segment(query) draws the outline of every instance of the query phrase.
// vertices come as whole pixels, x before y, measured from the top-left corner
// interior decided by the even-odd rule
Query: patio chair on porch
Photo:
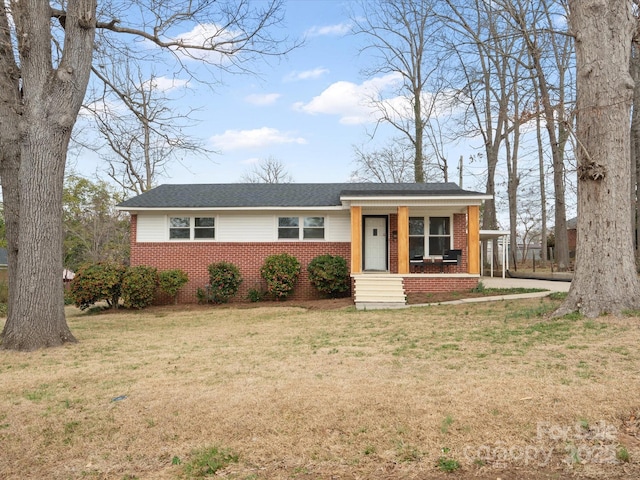
[[[442,273],[444,270],[444,266],[455,265],[460,265],[462,258],[462,249],[451,249],[449,250],[445,250],[442,258],[441,271]]]
[[[462,261],[462,249],[450,249],[444,251],[442,258],[424,258],[417,256],[411,258],[410,263],[411,271],[415,273],[424,273],[429,265],[440,266],[440,273],[444,273],[445,266],[456,265],[460,265]]]

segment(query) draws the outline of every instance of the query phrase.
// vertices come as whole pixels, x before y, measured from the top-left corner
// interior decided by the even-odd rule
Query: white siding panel
[[[137,242],[168,242],[168,216],[215,216],[215,241],[222,242],[270,242],[277,241],[277,217],[282,216],[325,216],[325,241],[338,242],[350,242],[350,211],[337,212],[263,211],[265,212],[226,212],[222,213],[208,212],[172,212],[168,215],[164,214],[138,214],[137,229]]]
[[[168,237],[167,217],[164,215],[158,215],[138,214],[137,219],[137,242],[162,242],[167,241]]]
[[[327,216],[325,237],[327,241],[336,242],[350,242],[351,238],[351,231],[350,214],[348,211],[343,214],[333,213]]]
[[[227,213],[218,215],[216,226],[216,240],[223,242],[270,242],[276,240],[275,216],[271,213],[261,214],[248,214],[240,213],[232,214]]]

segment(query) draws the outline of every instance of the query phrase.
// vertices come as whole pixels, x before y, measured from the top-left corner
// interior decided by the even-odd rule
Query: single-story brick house
[[[208,264],[226,260],[238,266],[244,279],[239,296],[246,296],[248,290],[263,286],[259,271],[267,256],[285,252],[295,256],[303,268],[292,298],[317,298],[318,294],[308,280],[306,267],[313,258],[322,254],[340,255],[347,260],[353,280],[355,303],[404,301],[404,293],[422,291],[447,291],[471,288],[477,285],[480,273],[479,213],[482,202],[490,197],[485,194],[464,190],[452,183],[397,184],[348,183],[289,184],[214,184],[162,185],[119,204],[117,208],[131,214],[131,265],[151,265],[161,270],[179,268],[188,273],[190,281],[180,294],[179,302],[196,302],[196,290],[208,283]],[[444,265],[441,260],[451,250],[457,254],[456,262]]]

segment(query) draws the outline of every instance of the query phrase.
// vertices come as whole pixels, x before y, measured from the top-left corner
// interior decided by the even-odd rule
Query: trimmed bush
[[[112,262],[97,262],[83,265],[78,269],[74,278],[71,282],[70,289],[74,304],[82,310],[89,308],[97,302],[105,300],[110,308],[117,308],[121,292],[121,284],[123,276],[126,270],[126,266]]]
[[[350,286],[349,274],[346,260],[343,257],[326,254],[315,257],[309,264],[307,268],[309,275],[310,283],[320,292],[334,298],[340,296],[349,290]]]
[[[161,291],[169,296],[174,300],[174,304],[177,304],[178,291],[188,282],[188,274],[179,269],[160,271],[158,275],[159,283],[159,287]]]
[[[122,279],[121,293],[124,306],[130,308],[142,309],[152,304],[158,284],[158,273],[156,268],[141,265],[128,268]]]
[[[286,253],[273,255],[267,257],[260,271],[262,278],[267,282],[267,292],[277,299],[284,299],[292,293],[300,272],[300,263],[296,258]]]
[[[208,266],[210,284],[207,288],[206,301],[214,303],[226,303],[232,297],[236,295],[242,282],[241,275],[238,268],[234,264],[227,262],[218,262]]]

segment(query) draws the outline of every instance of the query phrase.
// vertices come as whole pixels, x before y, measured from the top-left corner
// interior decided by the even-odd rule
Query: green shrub
[[[209,284],[208,288],[207,301],[214,303],[225,303],[238,292],[242,279],[239,270],[234,264],[227,262],[220,262],[209,265],[208,269],[209,273]]]
[[[73,305],[74,303],[74,299],[72,294],[70,288],[65,288],[64,291],[64,304],[67,305]]]
[[[8,282],[5,280],[0,280],[0,303],[8,303]]]
[[[113,262],[99,262],[82,265],[78,270],[74,278],[71,282],[70,289],[75,305],[81,309],[84,310],[100,301],[106,301],[110,308],[117,308],[121,292],[121,286],[122,278],[126,270],[126,266]]]
[[[183,271],[179,269],[160,271],[158,275],[159,281],[159,287],[162,292],[173,298],[175,304],[177,304],[178,291],[188,282],[188,275]]]
[[[257,288],[253,288],[248,291],[247,297],[250,301],[254,303],[257,302],[262,301],[266,293],[262,290]]]
[[[309,264],[307,269],[310,281],[319,292],[332,297],[336,297],[348,291],[350,287],[350,281],[348,271],[347,262],[343,257],[326,254],[315,257]]]
[[[197,288],[196,293],[197,300],[199,304],[205,304],[209,302],[209,295],[208,293],[209,289],[207,285],[205,288]]]
[[[264,263],[260,270],[262,278],[267,282],[267,292],[277,299],[283,299],[291,294],[300,272],[300,263],[296,258],[286,253],[272,255],[266,258]]]
[[[122,279],[121,292],[123,303],[126,308],[134,308],[139,309],[144,308],[152,304],[158,284],[158,273],[156,268],[142,265],[128,268]]]

